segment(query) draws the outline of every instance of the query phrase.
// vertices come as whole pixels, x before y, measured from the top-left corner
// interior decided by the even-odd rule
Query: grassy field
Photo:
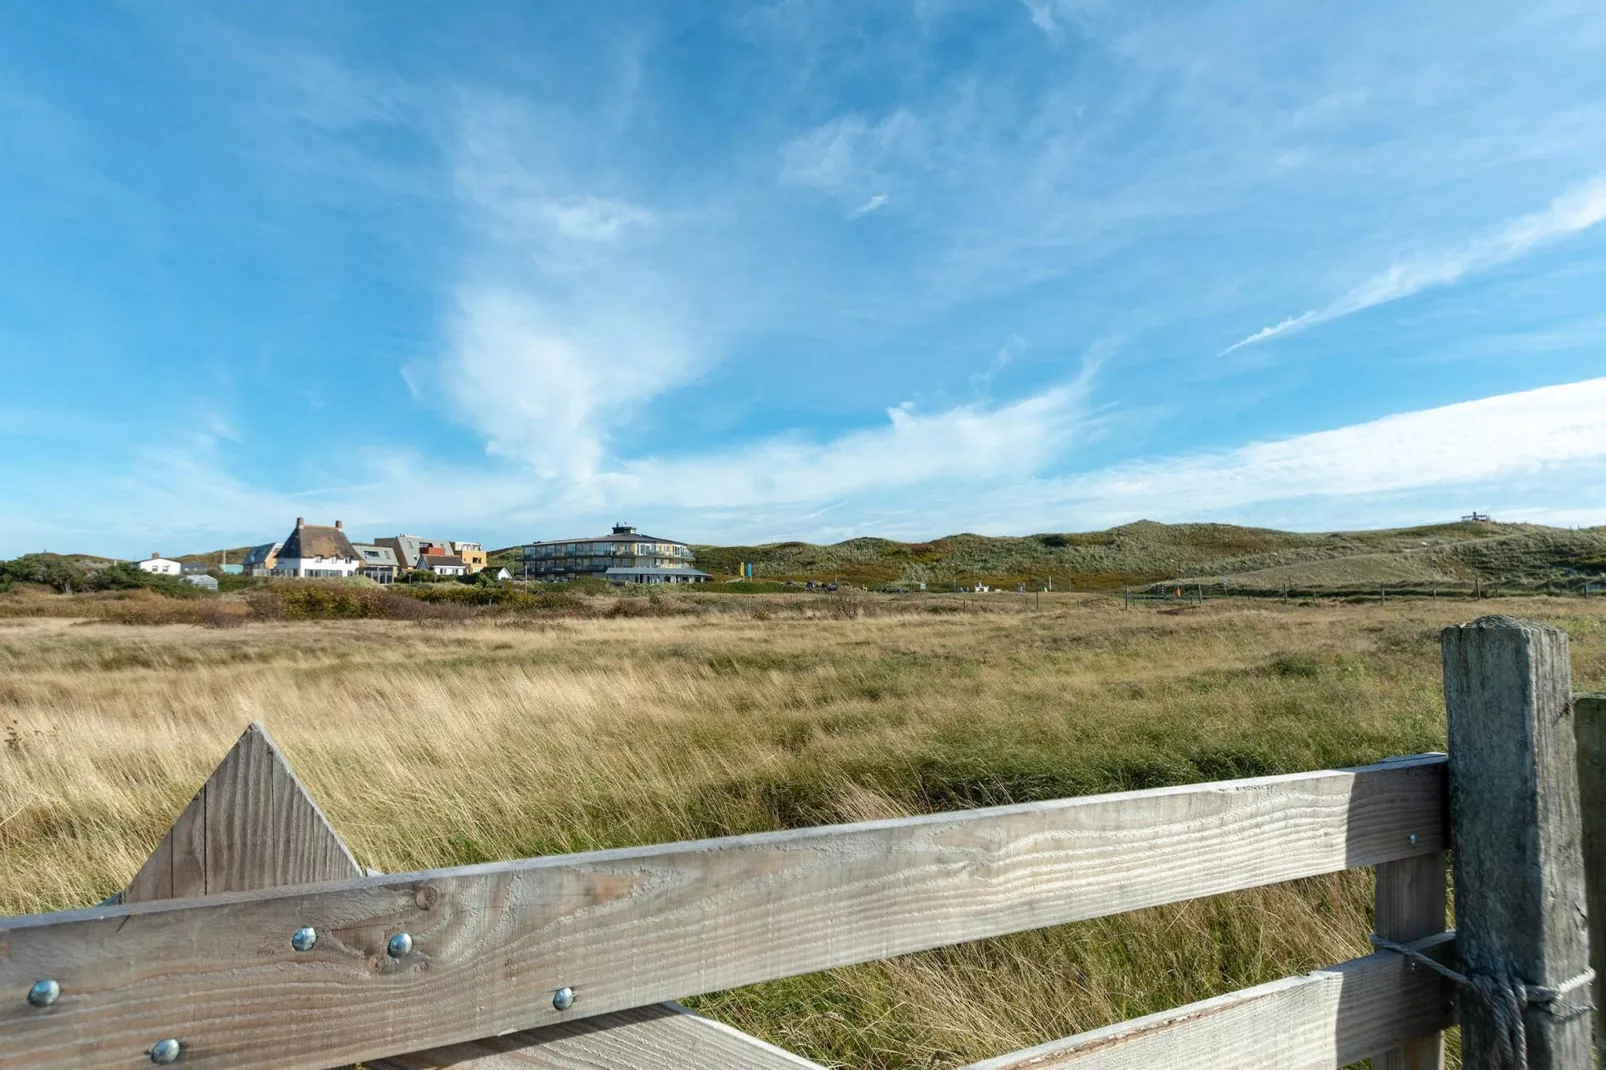
[[[862,601],[848,614],[821,600],[724,598],[685,615],[401,622],[372,620],[259,623],[224,629],[42,618],[0,620],[0,914],[87,905],[122,887],[247,721],[263,720],[361,862],[389,871],[1350,764],[1444,746],[1436,631],[1490,606],[1458,602],[1288,606],[1221,600],[1198,608],[1132,608],[1099,596],[1050,596],[1036,612],[1017,601]],[[1354,873],[979,943],[704,997],[699,1009],[828,1064],[889,1070],[944,1067],[1365,953],[1370,880]],[[1558,623],[1573,635],[1576,685],[1606,687],[1606,602],[1513,598],[1497,609]]]

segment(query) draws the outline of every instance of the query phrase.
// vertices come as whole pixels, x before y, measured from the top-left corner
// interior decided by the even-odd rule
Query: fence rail
[[[1489,618],[1445,635],[1452,750],[1348,770],[1328,770],[845,825],[399,874],[363,876],[258,725],[248,730],[120,901],[85,910],[0,919],[0,1002],[0,1068],[126,1066],[173,1061],[200,1067],[318,1070],[359,1061],[393,1070],[423,1067],[806,1067],[814,1065],[662,1001],[966,941],[1354,868],[1378,867],[1378,932],[1492,975],[1552,986],[1583,969],[1583,879],[1571,719],[1564,635],[1529,623]],[[977,1064],[975,1068],[1336,1066],[1376,1055],[1380,1065],[1442,1066],[1440,1032],[1452,1022],[1452,995],[1441,977],[1388,952]],[[1588,1067],[1589,1022],[1583,1024],[1584,1063],[1575,1062],[1578,1026],[1547,1013],[1530,1023],[1535,1067]],[[1445,858],[1453,827],[1463,833],[1456,856],[1461,938],[1443,935]],[[1497,1046],[1467,1004],[1470,1069]],[[1464,838],[1467,828],[1508,831],[1487,845]],[[48,981],[55,998],[23,999]]]

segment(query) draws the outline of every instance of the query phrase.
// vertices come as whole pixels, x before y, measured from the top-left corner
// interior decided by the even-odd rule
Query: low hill
[[[1538,585],[1594,574],[1606,579],[1606,528],[1572,530],[1530,525],[1470,522],[1377,531],[1302,533],[1214,524],[1165,524],[1141,521],[1103,531],[1006,537],[959,534],[917,544],[865,537],[829,545],[790,542],[752,546],[695,546],[699,566],[717,575],[736,575],[743,562],[753,562],[755,577],[774,579],[835,579],[865,585],[925,582],[929,585],[1034,584],[1047,580],[1067,589],[1108,589],[1168,580],[1214,582],[1223,576],[1238,578],[1234,586],[1279,589],[1285,584],[1340,588],[1386,583],[1485,582]]]

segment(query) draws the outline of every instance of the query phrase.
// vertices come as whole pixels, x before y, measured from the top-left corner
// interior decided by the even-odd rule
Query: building
[[[151,574],[175,577],[182,575],[184,570],[183,565],[178,561],[162,558],[159,553],[153,552],[150,558],[135,562],[135,566],[140,570]]]
[[[341,578],[355,576],[364,563],[343,530],[343,523],[337,519],[333,527],[306,525],[303,518],[298,517],[295,529],[285,541],[277,556],[272,576],[288,578]]]
[[[530,579],[551,582],[590,576],[616,583],[683,583],[708,581],[710,575],[694,568],[694,554],[685,543],[639,534],[634,526],[615,525],[610,535],[583,539],[531,543],[524,547],[524,560]]]
[[[401,569],[422,569],[421,559],[426,556],[457,557],[461,559],[468,574],[476,573],[485,567],[488,555],[479,542],[452,541],[401,534],[395,537],[376,538],[373,544],[393,549]]]
[[[452,552],[463,560],[469,574],[476,574],[487,566],[487,553],[479,542],[466,542],[454,541],[449,544]]]
[[[468,573],[467,565],[462,558],[456,555],[425,552],[421,556],[417,567],[419,571],[424,571],[443,576],[460,576]]]
[[[283,547],[283,542],[274,542],[250,548],[246,554],[242,566],[245,573],[251,576],[272,576],[278,554]]]
[[[203,573],[190,573],[182,576],[181,581],[186,584],[195,586],[206,590],[215,591],[219,590],[219,583],[217,579],[210,575]]]
[[[353,547],[362,561],[359,574],[382,584],[394,583],[400,573],[400,564],[392,547],[374,544],[352,543]]]
[[[497,567],[492,573],[492,577],[499,582],[511,580],[512,576],[509,570],[505,567]]]

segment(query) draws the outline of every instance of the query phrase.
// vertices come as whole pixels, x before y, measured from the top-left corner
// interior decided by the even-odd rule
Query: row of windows
[[[613,556],[635,556],[651,554],[658,554],[691,559],[693,555],[689,547],[672,543],[601,543],[539,544],[525,547],[525,557],[530,559],[604,555]]]
[[[600,571],[610,568],[680,568],[689,569],[693,566],[688,561],[669,558],[640,557],[625,561],[602,558],[572,558],[548,561],[544,560],[532,562],[533,566],[538,572],[556,571]]]

